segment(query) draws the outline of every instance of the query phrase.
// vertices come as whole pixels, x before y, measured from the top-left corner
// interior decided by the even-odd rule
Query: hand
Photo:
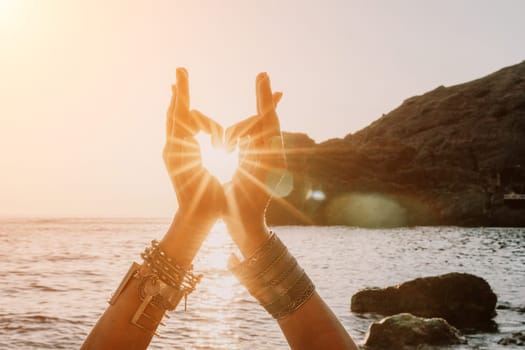
[[[249,255],[267,239],[269,233],[265,223],[264,214],[273,192],[277,189],[286,168],[286,162],[278,117],[275,108],[281,97],[281,93],[272,94],[269,76],[265,73],[260,73],[256,79],[257,114],[227,129],[225,135],[226,143],[230,148],[239,143],[240,149],[240,165],[232,180],[225,188],[227,208],[223,217],[233,239],[245,257]]]
[[[220,125],[198,111],[189,109],[190,104],[188,74],[184,68],[177,68],[177,85],[172,85],[172,99],[167,113],[166,134],[166,142],[163,152],[163,158],[178,200],[179,209],[171,229],[163,240],[166,249],[170,250],[168,245],[175,245],[170,235],[180,238],[175,240],[178,245],[183,240],[185,251],[179,246],[176,252],[175,256],[183,255],[184,260],[191,259],[199,248],[209,229],[221,214],[225,205],[224,193],[221,184],[202,166],[200,148],[194,136],[201,130],[211,135],[215,144],[221,142],[223,130]],[[194,232],[190,237],[188,231]],[[177,230],[172,227],[177,225]]]

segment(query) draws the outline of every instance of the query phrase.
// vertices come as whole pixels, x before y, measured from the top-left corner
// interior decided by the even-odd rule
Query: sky
[[[171,217],[178,206],[161,158],[165,116],[176,67],[187,67],[190,77],[191,105],[227,126],[253,114],[255,110],[254,80],[258,72],[268,71],[274,90],[284,92],[278,111],[283,131],[305,132],[317,142],[355,132],[401,104],[408,97],[421,94],[440,85],[447,86],[478,78],[499,69],[525,60],[525,1],[443,0],[356,1],[352,0],[298,1],[212,0],[135,1],[128,0],[0,0],[0,217],[21,216],[54,217],[89,216],[118,217]]]

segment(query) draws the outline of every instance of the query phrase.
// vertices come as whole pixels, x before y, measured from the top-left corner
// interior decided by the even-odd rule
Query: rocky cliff
[[[305,134],[284,133],[284,139],[290,169],[294,179],[294,190],[285,198],[272,200],[268,212],[268,224],[294,224],[349,225],[369,227],[389,227],[411,225],[470,225],[525,226],[525,200],[516,199],[515,194],[525,194],[525,62],[502,69],[481,79],[450,87],[441,86],[425,94],[407,99],[398,108],[383,116],[364,129],[340,139],[333,139],[317,144]]]

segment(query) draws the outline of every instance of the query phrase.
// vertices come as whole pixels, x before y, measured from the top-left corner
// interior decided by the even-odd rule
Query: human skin
[[[269,238],[270,232],[265,222],[265,210],[271,198],[272,189],[268,187],[269,182],[267,176],[284,173],[286,162],[278,117],[275,109],[281,97],[281,93],[272,93],[269,76],[265,73],[260,73],[256,79],[257,115],[226,129],[226,142],[232,147],[238,142],[241,146],[241,162],[232,182],[225,188],[227,209],[223,217],[232,238],[246,259]],[[313,296],[298,309],[277,322],[292,349],[358,349],[355,344],[340,322],[316,291]]]
[[[201,129],[211,135],[217,145],[222,137],[222,127],[198,111],[190,109],[188,73],[183,69],[177,69],[177,85],[172,87],[172,100],[168,109],[166,127],[166,143],[163,153],[163,158],[178,200],[179,208],[168,231],[160,242],[161,248],[170,256],[175,258],[179,265],[188,267],[217,218],[222,215],[231,235],[244,257],[250,256],[269,237],[269,231],[265,223],[265,209],[271,197],[271,193],[265,184],[267,175],[283,172],[286,167],[279,122],[275,108],[280,98],[280,93],[272,94],[269,77],[264,72],[256,78],[257,114],[227,130],[226,141],[232,147],[241,140],[241,162],[233,181],[223,189],[217,180],[202,167],[199,147],[194,137]],[[113,305],[109,305],[83,344],[81,349],[146,349],[164,314],[162,310],[149,306],[146,310],[151,319],[140,320],[146,330],[137,327],[130,322],[141,301],[137,293],[139,281],[133,277]],[[280,327],[292,349],[357,349],[349,335],[320,296],[315,292],[310,299],[292,314],[278,321]]]
[[[185,268],[189,266],[214,223],[221,214],[224,206],[224,194],[220,183],[202,167],[199,146],[194,138],[195,134],[201,130],[211,134],[214,139],[221,139],[222,127],[196,110],[189,110],[190,103],[188,75],[185,69],[178,68],[177,73],[177,85],[172,85],[172,99],[167,113],[166,130],[166,142],[163,153],[163,158],[178,201],[179,207],[170,227],[160,242],[161,248],[170,256],[175,258],[178,264]],[[119,296],[113,305],[109,305],[82,345],[81,349],[139,350],[147,348],[165,312],[150,305],[145,310],[152,319],[141,318],[140,322],[146,329],[142,329],[132,324],[131,320],[141,301],[138,295],[139,281],[133,277],[127,286]]]

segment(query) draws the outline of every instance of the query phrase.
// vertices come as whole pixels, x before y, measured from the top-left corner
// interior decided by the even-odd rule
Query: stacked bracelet
[[[162,310],[174,310],[183,296],[186,299],[189,294],[195,290],[196,285],[200,282],[202,275],[195,276],[192,272],[192,268],[186,270],[179,265],[160,248],[158,241],[154,240],[151,243],[151,247],[147,247],[141,255],[144,261],[142,265],[133,263],[120,285],[109,301],[110,304],[114,304],[131,279],[134,278],[139,280],[138,295],[141,302],[132,318],[131,323],[140,328],[154,332],[154,330],[145,328],[139,321],[143,317],[152,319],[146,312],[146,308],[151,305]]]
[[[298,309],[313,295],[315,288],[312,282],[279,238],[272,232],[266,242],[250,257],[241,263],[230,260],[229,269],[268,312],[276,319],[280,319],[292,313]]]
[[[151,271],[139,289],[139,293],[141,300],[148,295],[147,283],[145,283],[148,279],[154,280],[155,288],[158,292],[153,297],[153,302],[159,306],[170,311],[175,309],[181,296],[185,297],[195,290],[196,285],[200,282],[202,275],[195,276],[192,272],[192,266],[189,270],[185,270],[163,251],[160,249],[158,240],[152,240],[152,246],[145,249],[141,256],[145,260],[143,265]]]

